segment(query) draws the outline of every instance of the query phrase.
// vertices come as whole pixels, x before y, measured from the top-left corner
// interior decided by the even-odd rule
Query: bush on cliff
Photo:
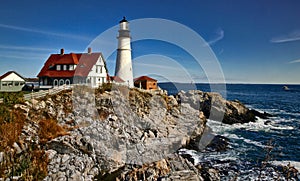
[[[0,98],[3,98],[3,104],[10,107],[11,106],[16,105],[14,104],[24,103],[24,96],[23,92],[2,92],[4,93],[0,93]]]
[[[13,143],[17,141],[19,136],[20,136],[22,129],[24,125],[25,118],[24,114],[17,110],[13,110],[9,109],[3,105],[0,105],[0,136],[1,134],[0,141],[0,151],[2,151],[6,148],[12,146]]]
[[[39,127],[40,129],[38,135],[39,133],[40,142],[42,143],[46,143],[48,141],[60,136],[63,136],[68,134],[64,128],[59,125],[58,124],[56,120],[50,119],[44,119],[46,120],[41,120],[39,123]]]
[[[103,83],[103,85],[102,83],[100,87],[96,89],[96,93],[100,93],[101,94],[105,92],[106,91],[111,91],[112,89],[112,83]]]

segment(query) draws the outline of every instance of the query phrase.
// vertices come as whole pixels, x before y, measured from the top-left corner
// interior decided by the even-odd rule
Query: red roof
[[[124,80],[117,76],[111,76],[110,79],[111,80],[115,82],[117,82],[121,83],[126,82]]]
[[[92,53],[90,54],[87,53],[83,54],[77,54],[79,57],[79,62],[76,68],[74,76],[79,76],[86,77],[89,73],[92,68],[96,63],[100,56],[102,56],[101,53]]]
[[[86,77],[99,58],[103,54],[99,53],[72,53],[68,54],[62,54],[64,55],[58,54],[52,54],[45,63],[38,75],[38,77],[70,77],[79,76]],[[69,70],[59,70],[59,71],[55,69],[54,65],[77,65],[76,69],[71,71]],[[49,68],[54,67],[54,70]]]
[[[157,82],[157,80],[149,77],[147,76],[141,76],[139,77],[134,79],[134,82],[139,81],[153,81]]]
[[[14,71],[9,71],[7,72],[1,76],[0,75],[0,80],[1,80],[6,77],[12,73],[14,73],[20,77],[25,80],[24,77],[23,77],[16,72]]]

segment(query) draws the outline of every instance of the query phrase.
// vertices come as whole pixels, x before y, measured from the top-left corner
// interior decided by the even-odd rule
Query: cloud
[[[82,36],[69,34],[63,33],[59,33],[46,31],[35,29],[22,27],[10,25],[4,24],[0,24],[0,27],[3,28],[11,29],[15,30],[28,32],[35,33],[43,34],[53,36],[69,38],[73,39],[90,40],[90,39],[91,38]]]
[[[1,54],[0,57],[6,58],[21,59],[29,60],[36,59],[41,59],[41,56],[35,55],[28,56],[22,55],[5,55]]]
[[[282,43],[287,42],[296,41],[300,40],[300,30],[295,30],[295,31],[288,33],[290,34],[282,35],[277,37],[273,37],[270,41],[273,43]]]
[[[147,63],[134,62],[134,65],[139,66],[148,67],[148,68],[152,67],[150,68],[166,69],[174,70],[178,70],[178,67],[172,67],[168,65],[162,65]]]
[[[221,40],[224,38],[224,29],[223,31],[220,27],[216,32],[216,37],[215,37],[211,40],[207,42],[209,43],[207,44],[212,45]]]
[[[57,51],[57,49],[44,48],[38,47],[34,47],[18,46],[4,45],[0,45],[0,49],[4,49],[15,50],[20,50],[35,51]]]
[[[292,61],[288,62],[290,63],[300,63],[300,59]]]

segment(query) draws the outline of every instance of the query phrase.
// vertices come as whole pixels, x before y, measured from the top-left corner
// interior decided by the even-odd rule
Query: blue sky
[[[260,1],[244,0],[209,1],[193,0],[188,1],[176,0],[154,1],[109,1],[105,2],[95,1],[58,0],[46,1],[31,0],[25,1],[12,0],[2,2],[0,8],[0,75],[9,70],[15,70],[26,77],[35,77],[51,53],[58,53],[61,48],[65,48],[65,52],[83,52],[90,43],[100,34],[115,25],[125,16],[130,20],[145,18],[162,18],[178,22],[190,28],[196,32],[209,43],[222,68],[227,83],[295,83],[300,84],[300,0],[264,0]],[[132,44],[134,62],[141,62],[147,66],[146,60],[155,58],[155,65],[159,64],[159,59],[166,60],[170,57],[189,70],[188,74],[197,82],[206,82],[205,73],[199,69],[195,70],[195,66],[191,62],[192,57],[176,46],[157,41],[139,41]],[[115,54],[111,55],[106,55],[110,73],[113,74]],[[179,73],[169,68],[169,76],[175,76],[173,80],[184,81],[183,77],[177,79]],[[136,70],[136,76],[147,73],[151,75],[151,69],[142,69]],[[149,56],[149,54],[162,55],[164,56]],[[156,67],[165,67],[168,65],[161,65]],[[101,48],[93,51],[101,51]]]

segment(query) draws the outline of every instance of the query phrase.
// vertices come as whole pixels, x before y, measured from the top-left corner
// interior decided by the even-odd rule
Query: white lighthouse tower
[[[117,55],[115,72],[115,76],[117,76],[124,80],[129,87],[134,87],[133,78],[132,64],[131,49],[131,40],[129,28],[129,22],[123,16],[123,18],[119,23],[119,29],[118,44]]]

